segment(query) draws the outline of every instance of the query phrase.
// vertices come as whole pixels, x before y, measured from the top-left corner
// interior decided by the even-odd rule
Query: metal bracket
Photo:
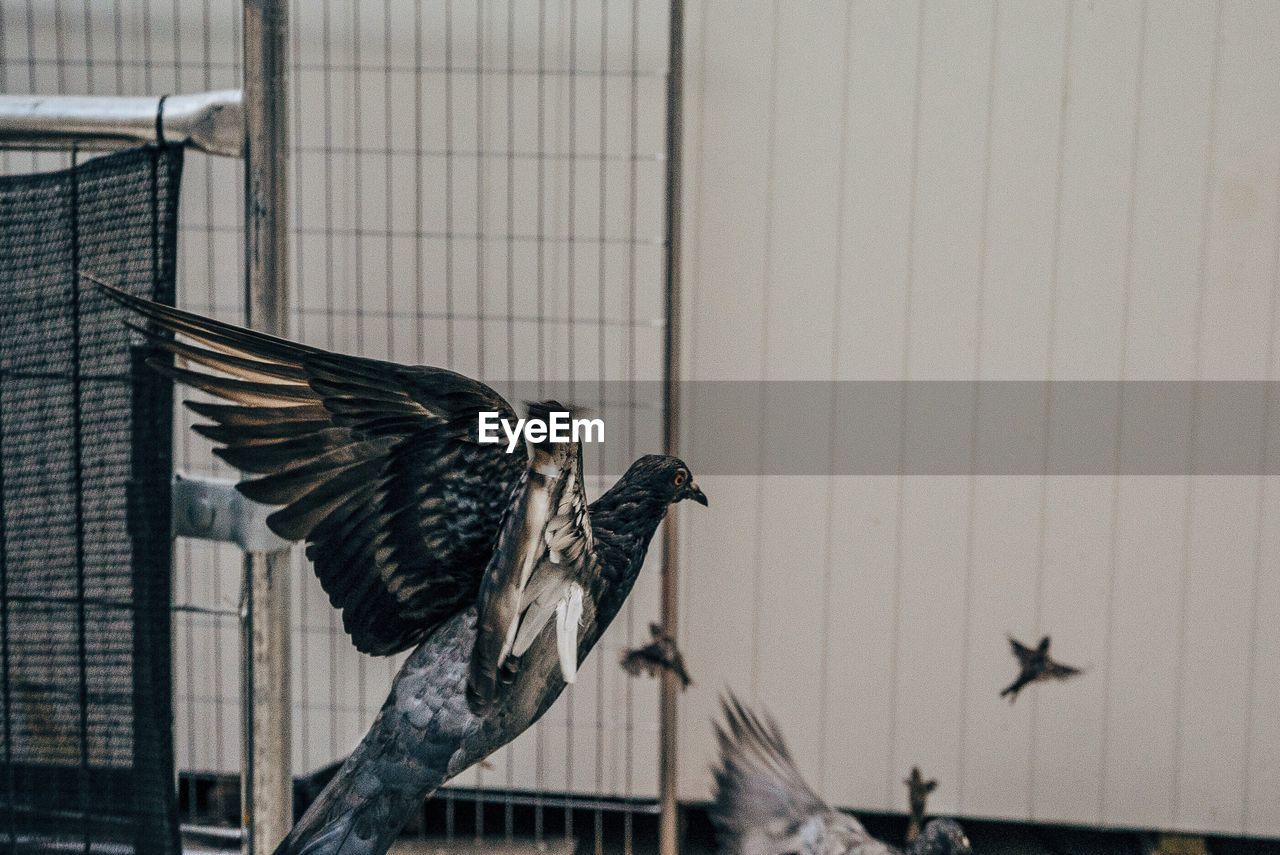
[[[173,536],[234,543],[247,552],[267,552],[290,549],[290,542],[273,533],[266,524],[266,518],[275,508],[249,500],[235,489],[235,480],[200,478],[174,473],[172,484]]]

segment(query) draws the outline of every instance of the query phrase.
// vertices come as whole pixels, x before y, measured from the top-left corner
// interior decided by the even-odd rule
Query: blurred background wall
[[[685,17],[684,380],[1108,380],[1273,379],[1275,367],[1280,120],[1280,7],[1266,0],[874,2],[689,0]],[[681,639],[696,683],[681,703],[681,798],[707,799],[716,696],[729,687],[775,712],[814,786],[842,807],[902,811],[911,764],[940,779],[931,809],[972,815],[1280,836],[1280,484],[1256,476],[899,476],[833,477],[699,477],[713,504],[681,514]],[[667,3],[623,0],[329,0],[294,4],[293,334],[316,345],[482,373],[485,379],[659,379],[662,330],[661,227]],[[0,0],[0,91],[155,94],[238,85],[239,2]],[[463,781],[488,787],[652,796],[657,696],[651,682],[624,679],[615,659],[657,613],[656,561],[578,684],[535,730]],[[176,658],[179,766],[190,771],[239,770],[238,552],[188,543],[177,556],[178,617]],[[357,656],[302,560],[295,565],[294,770],[309,770],[349,751],[378,707],[396,663]],[[191,154],[185,176],[180,291],[184,306],[233,320],[241,313],[240,165]],[[1014,675],[1005,632],[1029,642],[1051,633],[1057,655],[1088,670],[1074,683],[1033,687],[1011,707],[996,694]],[[625,456],[658,448],[659,413],[627,411]],[[185,468],[229,475],[183,425],[178,440]],[[3,153],[5,171],[63,166],[64,156]],[[682,443],[692,468],[717,436],[693,432]],[[1028,426],[1048,457],[1059,438]]]
[[[685,378],[756,380],[1261,380],[1275,377],[1280,115],[1280,5],[1268,2],[706,2],[689,3],[683,254]],[[781,721],[804,772],[835,804],[904,810],[903,779],[914,763],[939,780],[931,811],[1082,823],[1280,836],[1280,483],[1256,476],[914,476],[884,477],[704,479],[711,509],[682,515],[681,638],[696,681],[682,706],[682,796],[706,797],[713,744],[707,723],[724,688],[761,699]],[[1076,682],[1034,687],[1011,706],[996,695],[1015,673],[1006,631],[1029,643],[1048,633],[1060,658],[1088,669]],[[718,441],[709,433],[684,437],[695,472],[699,450]],[[1047,458],[1063,439],[1028,425]],[[1118,456],[1142,437],[1124,436]]]

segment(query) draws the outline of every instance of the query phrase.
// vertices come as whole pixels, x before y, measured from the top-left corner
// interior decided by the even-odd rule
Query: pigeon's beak
[[[688,497],[704,506],[708,506],[708,501],[706,496],[698,486],[694,483],[690,482],[688,485]]]

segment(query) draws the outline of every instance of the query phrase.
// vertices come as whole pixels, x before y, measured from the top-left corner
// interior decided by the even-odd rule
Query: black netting
[[[165,381],[141,364],[146,355],[132,348],[121,310],[76,275],[77,269],[97,275],[133,293],[173,301],[177,203],[182,159],[181,147],[145,147],[93,159],[58,173],[0,178],[0,846],[7,852],[52,850],[177,853],[177,836],[171,736],[169,482],[171,466],[171,394]]]

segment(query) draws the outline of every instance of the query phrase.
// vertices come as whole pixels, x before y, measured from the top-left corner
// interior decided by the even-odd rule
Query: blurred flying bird
[[[586,506],[581,487],[581,449],[575,444],[515,449],[479,442],[479,413],[491,411],[514,423],[512,407],[492,388],[451,371],[335,354],[135,298],[94,279],[104,291],[150,324],[136,329],[155,347],[186,362],[186,368],[158,358],[154,366],[177,381],[221,399],[226,403],[187,402],[187,406],[212,422],[194,428],[218,444],[217,456],[250,475],[237,488],[251,499],[280,507],[267,522],[284,539],[305,540],[318,577],[359,651],[386,656],[413,647],[370,731],[275,852],[279,855],[379,855],[386,852],[408,817],[438,786],[522,733],[545,712],[618,612],[637,578],[650,541],[670,504],[688,499],[707,504],[684,462],[664,454],[643,456],[600,498]]]
[[[900,851],[871,837],[858,820],[829,806],[811,790],[800,774],[774,720],[766,714],[761,718],[746,708],[732,694],[722,702],[723,725],[715,725],[720,754],[720,764],[713,769],[715,790],[711,814],[716,826],[722,855],[893,855]],[[959,824],[946,818],[930,821],[916,840],[908,845],[905,855],[967,855],[972,852],[969,841]]]
[[[1062,664],[1052,659],[1049,654],[1050,636],[1043,637],[1034,649],[1023,645],[1011,636],[1008,636],[1012,654],[1018,659],[1020,671],[1015,680],[1000,693],[1001,697],[1009,697],[1011,703],[1015,702],[1019,692],[1030,683],[1051,679],[1064,680],[1082,673],[1080,669]]]
[[[913,766],[909,777],[902,782],[908,787],[909,805],[909,821],[905,839],[907,843],[911,843],[918,838],[923,827],[928,795],[936,789],[938,782],[934,779],[925,780],[918,766]]]
[[[638,676],[643,673],[651,677],[659,677],[662,671],[672,671],[681,682],[682,689],[686,689],[693,683],[687,672],[683,658],[673,639],[664,632],[662,626],[657,623],[651,623],[649,627],[652,640],[646,646],[630,649],[625,651],[620,664],[627,673],[633,676]]]

